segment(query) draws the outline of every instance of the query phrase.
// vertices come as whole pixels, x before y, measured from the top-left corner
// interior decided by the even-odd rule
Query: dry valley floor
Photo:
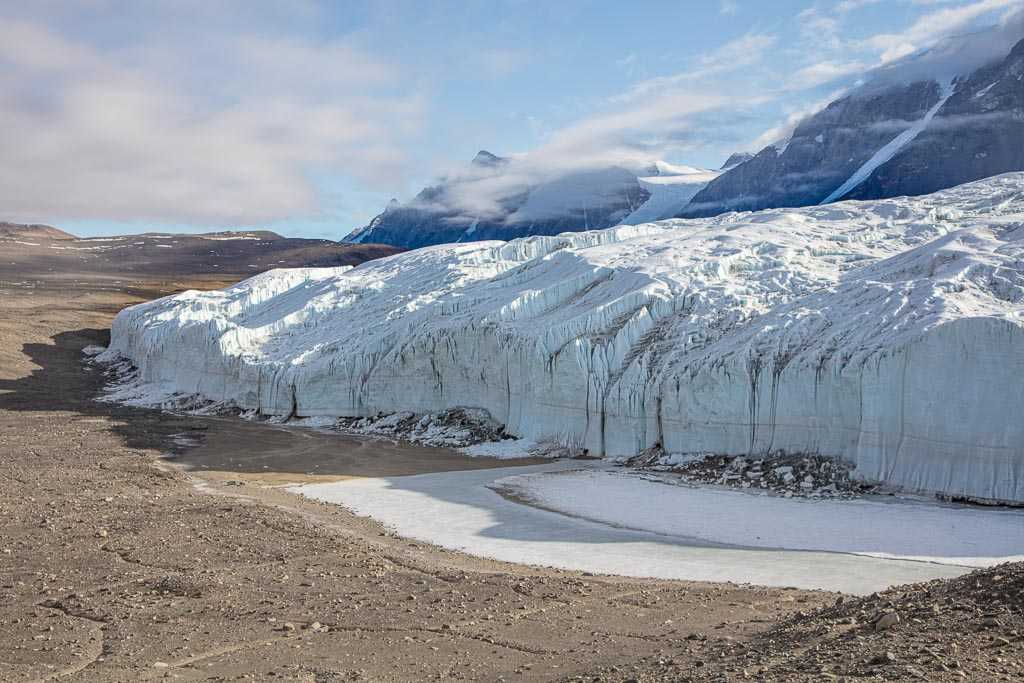
[[[0,661],[0,680],[144,681],[149,680],[415,681],[422,680],[536,681],[835,680],[1020,680],[1024,675],[1024,569],[1010,566],[861,599],[798,590],[610,578],[496,563],[410,542],[336,506],[319,505],[272,487],[282,482],[500,465],[450,453],[378,444],[219,419],[175,416],[96,403],[102,372],[81,366],[81,349],[105,342],[110,319],[123,306],[185,287],[217,286],[216,280],[182,282],[156,276],[126,285],[84,273],[73,281],[37,279],[0,284]],[[196,438],[204,445],[169,461],[161,456]]]

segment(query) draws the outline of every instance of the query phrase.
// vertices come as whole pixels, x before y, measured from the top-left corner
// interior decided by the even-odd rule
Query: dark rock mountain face
[[[923,194],[1006,172],[1024,170],[1024,39],[1007,56],[952,81],[952,94],[943,102],[943,87],[932,79],[900,84],[868,84],[798,124],[789,142],[769,146],[749,160],[725,172],[697,194],[679,216],[688,218],[711,216],[728,211],[814,205],[828,199],[871,199]],[[865,164],[902,133],[911,132],[940,101],[941,105],[925,128],[875,169]],[[870,171],[860,183],[848,189],[842,186],[863,167]],[[841,196],[830,196],[838,190]]]
[[[981,69],[957,84],[955,92],[937,113],[931,124],[888,163],[879,168],[844,198],[863,199],[925,194],[981,178],[1024,169],[1024,40],[1022,40],[1004,61]]]
[[[891,140],[924,116],[940,97],[940,86],[933,82],[921,82],[908,85],[891,86],[870,94],[859,94],[838,100],[798,125],[789,141],[767,147],[752,158],[720,176],[694,197],[682,213],[682,217],[706,217],[729,211],[750,211],[776,207],[814,205],[824,199]]]
[[[507,165],[509,160],[495,155],[485,150],[480,150],[474,158],[471,163],[476,166],[486,168],[499,168]]]
[[[474,158],[466,176],[447,179],[423,190],[410,202],[401,205],[395,200],[366,226],[348,236],[345,241],[351,242],[387,244],[403,248],[415,248],[436,244],[495,239],[507,240],[530,235],[552,235],[564,232],[610,227],[615,225],[646,201],[650,194],[638,182],[636,172],[617,167],[576,171],[552,180],[535,181],[517,179],[513,161],[482,151]],[[480,210],[473,208],[482,195],[491,196],[491,204]]]
[[[755,157],[755,155],[748,152],[739,152],[731,154],[724,164],[720,168],[720,170],[726,170],[746,162]]]
[[[402,248],[415,248],[435,244],[459,242],[468,232],[477,239],[491,239],[502,227],[501,222],[493,220],[469,220],[455,204],[454,195],[469,181],[457,178],[425,188],[411,201],[403,205],[393,198],[382,213],[373,218],[369,224],[346,237],[343,241],[355,243],[374,243],[387,244]],[[481,149],[472,161],[470,177],[475,180],[497,174],[508,164],[508,160]],[[525,200],[525,193],[518,193],[500,203],[500,211],[509,214]]]

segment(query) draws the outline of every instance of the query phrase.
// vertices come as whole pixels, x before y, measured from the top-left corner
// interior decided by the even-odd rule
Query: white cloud
[[[801,48],[805,51],[815,52],[826,51],[835,51],[843,49],[843,42],[839,36],[840,18],[821,12],[817,7],[812,7],[799,12],[795,20],[800,30]]]
[[[998,10],[1021,5],[1021,0],[980,0],[968,4],[945,8],[923,15],[904,31],[874,35],[863,41],[865,45],[880,53],[880,60],[882,64],[893,62],[918,50],[933,44],[942,38],[966,29],[977,19]]]
[[[735,71],[761,62],[766,52],[778,43],[778,37],[773,34],[752,32],[727,42],[711,52],[698,56],[691,67],[680,73],[643,80],[614,101],[627,102],[653,94],[662,93],[719,74]]]
[[[857,61],[842,63],[823,61],[798,69],[787,80],[786,88],[796,90],[802,90],[814,88],[846,77],[863,73],[868,67],[865,63]]]
[[[779,124],[768,129],[752,142],[747,148],[758,151],[770,145],[787,139],[791,136],[798,124],[806,118],[822,110],[832,102],[844,95],[845,90],[841,89],[831,92],[826,96],[806,106],[792,109],[786,114],[786,118]]]
[[[878,4],[885,0],[844,0],[836,4],[835,11],[840,14],[845,14],[854,11],[863,7]]]
[[[758,61],[764,53],[778,42],[778,37],[772,34],[751,32],[739,38],[727,42],[718,48],[700,57],[699,61],[703,69],[703,75],[728,69],[735,69]]]
[[[581,120],[550,135],[546,143],[526,153],[513,155],[509,164],[499,168],[460,168],[451,172],[446,194],[439,203],[422,207],[459,215],[448,220],[466,224],[476,219],[495,219],[505,216],[504,202],[541,183],[550,183],[577,173],[603,173],[614,166],[638,172],[664,156],[667,149],[687,144],[684,138],[700,128],[697,119],[703,116],[761,103],[758,97],[742,98],[707,92],[701,94],[678,92],[638,99],[630,104]]]
[[[392,185],[404,162],[403,141],[418,128],[425,109],[424,97],[403,90],[400,75],[388,64],[341,40],[316,44],[292,39],[267,24],[257,30],[203,31],[205,15],[189,26],[138,24],[139,41],[85,40],[53,23],[30,16],[4,16],[0,10],[0,130],[4,130],[4,163],[0,169],[0,202],[6,220],[57,221],[91,219],[212,224],[256,224],[318,212],[320,200],[313,178],[319,172],[343,171],[365,182]]]
[[[735,0],[720,0],[720,14],[731,16],[737,14],[739,10],[739,6]]]
[[[582,120],[555,133],[548,142],[529,154],[535,164],[552,169],[590,167],[601,164],[620,164],[628,166],[640,166],[651,162],[684,133],[692,130],[695,116],[726,108],[748,106],[760,101],[757,97],[737,97],[724,95],[710,91],[700,92],[673,91],[661,95],[637,99],[629,106]]]

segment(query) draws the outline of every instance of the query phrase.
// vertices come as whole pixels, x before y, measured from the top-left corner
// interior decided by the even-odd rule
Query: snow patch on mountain
[[[955,91],[951,83],[947,83],[943,86],[938,102],[929,109],[923,117],[908,128],[879,150],[859,168],[842,184],[819,203],[824,204],[829,204],[842,198],[870,177],[876,169],[892,160],[896,155],[926,129],[936,114]],[[817,141],[822,143],[822,138]]]
[[[704,220],[676,220],[554,236],[429,247],[343,269],[274,270],[218,292],[191,291],[124,309],[115,319],[106,360],[126,358],[138,368],[139,382],[274,416],[369,416],[392,412],[433,413],[454,408],[483,408],[513,437],[554,442],[597,455],[625,458],[656,445],[671,453],[764,454],[786,452],[842,457],[855,466],[854,476],[911,490],[997,501],[1024,501],[1024,382],[1024,174],[1008,174],[926,196],[724,215]]]
[[[676,166],[659,162],[658,175],[637,178],[641,187],[649,193],[648,199],[638,208],[621,221],[623,223],[632,225],[671,218],[679,214],[696,194],[722,172],[683,166]]]

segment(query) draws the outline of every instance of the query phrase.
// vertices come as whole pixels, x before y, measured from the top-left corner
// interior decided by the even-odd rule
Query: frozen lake
[[[868,593],[896,584],[961,575],[972,568],[1024,558],[1024,511],[977,508],[892,498],[872,498],[853,501],[812,501],[753,495],[736,491],[666,485],[597,463],[559,461],[541,465],[340,481],[292,487],[292,491],[373,517],[403,536],[497,560],[635,577],[732,582]]]

